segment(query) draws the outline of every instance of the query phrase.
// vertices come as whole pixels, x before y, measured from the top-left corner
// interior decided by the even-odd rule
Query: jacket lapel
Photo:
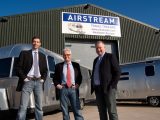
[[[63,61],[60,65],[59,72],[60,72],[60,76],[63,76],[63,67],[64,63]]]
[[[40,52],[38,50],[38,55],[39,61],[38,59],[39,63],[39,70],[41,66],[44,66],[41,64],[44,64],[40,61],[42,60],[42,56]]]
[[[76,80],[77,71],[74,63],[74,62],[71,62],[74,70],[74,75]]]
[[[31,67],[32,67],[33,61],[32,50],[29,50],[28,58],[30,59],[28,59]]]
[[[101,61],[100,66],[103,65],[104,62],[108,56],[106,52],[103,56],[102,60]]]

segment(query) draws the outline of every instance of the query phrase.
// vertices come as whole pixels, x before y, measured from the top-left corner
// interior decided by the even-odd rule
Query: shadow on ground
[[[137,102],[133,103],[135,102],[131,103],[127,102],[129,103],[124,102],[126,103],[120,102],[118,102],[117,105],[117,107],[143,107],[152,108],[156,108],[151,106],[147,105],[149,104],[140,103],[142,102],[136,103]],[[16,120],[17,111],[12,111],[8,112],[4,111],[5,112],[0,112],[0,120]],[[94,100],[92,101],[87,101],[85,104],[85,106],[96,106],[96,101]],[[55,111],[45,113],[44,116],[49,115],[55,114],[62,111],[58,110],[55,110]],[[26,120],[29,120],[34,118],[34,114],[33,113],[31,114],[27,114]]]
[[[117,102],[117,106],[120,107],[143,107],[156,108],[154,107],[142,102]],[[96,101],[95,100],[90,102],[85,103],[85,106],[96,106]],[[159,105],[159,107],[160,107],[160,106]]]
[[[2,111],[4,112],[0,112],[0,120],[16,120],[17,111],[13,111],[7,112],[9,111]],[[60,110],[56,110],[54,111],[45,113],[44,116],[47,115],[55,114],[59,112],[60,112]],[[27,114],[26,119],[27,120],[33,119],[34,117],[34,113],[30,113],[32,114]]]

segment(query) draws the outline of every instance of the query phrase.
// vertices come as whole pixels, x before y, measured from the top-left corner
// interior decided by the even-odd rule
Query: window
[[[48,55],[48,59],[49,71],[54,72],[55,70],[55,61],[53,57],[49,56]]]
[[[18,58],[14,58],[14,62],[13,67],[12,76],[16,76],[16,67],[18,60]]]
[[[88,70],[90,78],[91,78],[92,74],[92,71],[90,70]]]
[[[154,66],[152,65],[148,66],[145,67],[145,72],[146,76],[154,76],[155,74]]]
[[[120,80],[129,80],[129,77],[120,77]]]
[[[5,77],[9,77],[11,64],[12,58],[6,58],[4,59],[0,59],[0,78]]]
[[[129,80],[129,72],[122,72],[120,77],[120,81],[125,80]]]
[[[129,75],[129,72],[123,72],[122,71],[121,76],[124,75]]]

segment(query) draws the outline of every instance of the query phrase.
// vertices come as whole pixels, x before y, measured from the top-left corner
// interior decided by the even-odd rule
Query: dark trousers
[[[98,86],[96,87],[95,88],[96,101],[97,103],[100,119],[101,120],[108,120],[109,117],[109,120],[118,120],[118,116],[116,106],[116,89],[112,89],[112,88],[106,93],[105,94],[102,88],[103,87]]]

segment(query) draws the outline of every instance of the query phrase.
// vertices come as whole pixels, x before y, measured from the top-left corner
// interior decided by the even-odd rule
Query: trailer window
[[[49,56],[48,55],[48,59],[49,71],[50,71],[54,72],[55,70],[55,61],[53,57]]]
[[[146,76],[154,76],[155,74],[154,66],[152,65],[148,66],[145,67],[145,72]]]
[[[125,80],[129,80],[129,72],[122,72],[120,77],[120,81]]]
[[[128,75],[129,75],[129,72],[123,72],[122,71],[121,76]]]
[[[6,58],[4,59],[0,59],[0,78],[5,77],[9,77],[11,64],[12,58]]]

